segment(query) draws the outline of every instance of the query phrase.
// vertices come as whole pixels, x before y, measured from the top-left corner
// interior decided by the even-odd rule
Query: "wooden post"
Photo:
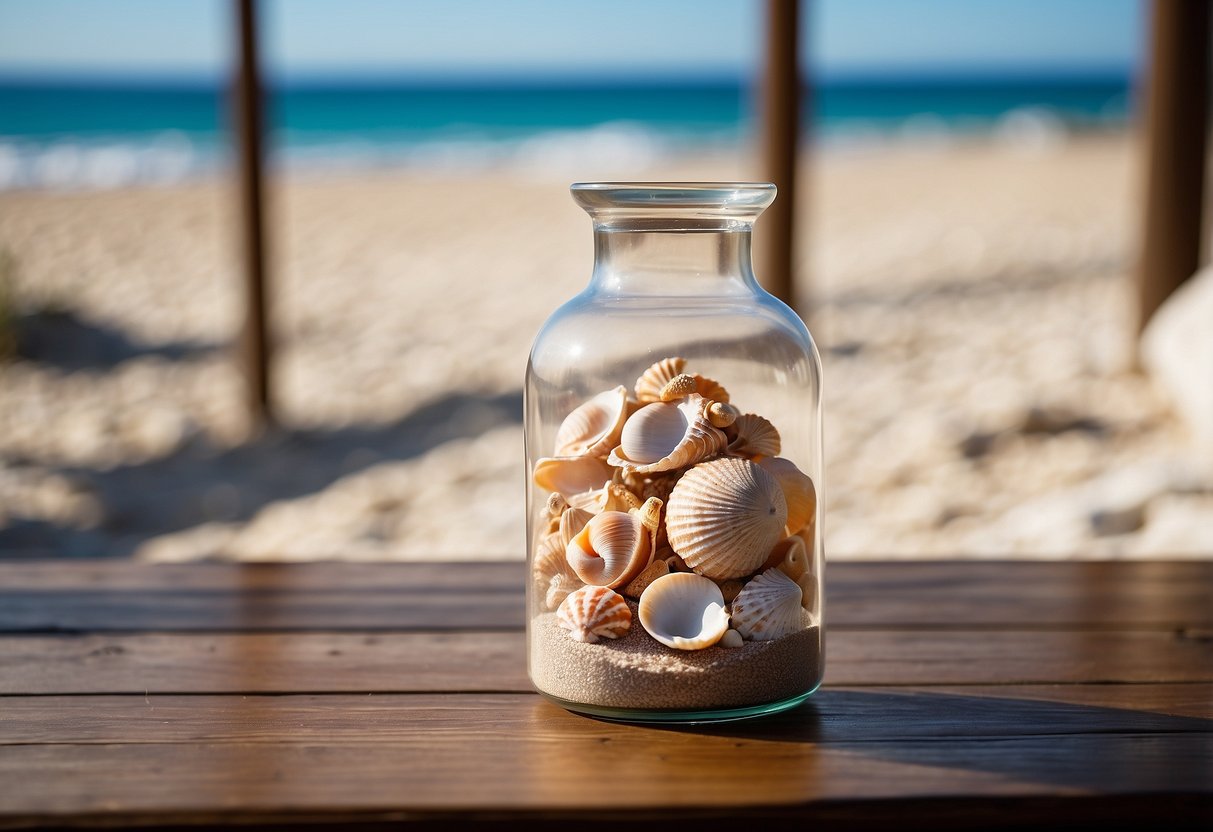
[[[763,177],[777,185],[778,197],[759,222],[758,276],[772,294],[797,309],[794,275],[794,245],[797,153],[799,136],[801,87],[798,62],[799,0],[766,0],[766,47],[761,93],[761,148]]]
[[[1158,306],[1200,266],[1207,119],[1208,115],[1210,17],[1208,0],[1153,0],[1145,135],[1146,173],[1142,251],[1138,277],[1138,327],[1143,329]]]
[[[238,66],[233,86],[234,112],[238,150],[239,203],[241,217],[245,315],[240,347],[240,356],[247,387],[247,404],[255,428],[265,427],[273,422],[270,379],[271,348],[268,327],[268,299],[266,287],[268,267],[265,227],[263,162],[264,148],[262,86],[258,52],[256,0],[233,0],[238,24]]]

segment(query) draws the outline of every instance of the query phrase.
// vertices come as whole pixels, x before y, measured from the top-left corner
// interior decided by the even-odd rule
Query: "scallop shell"
[[[746,413],[739,416],[730,427],[730,441],[727,449],[732,453],[752,458],[777,456],[781,447],[780,435],[772,423],[759,415]]]
[[[796,582],[777,569],[768,570],[747,583],[732,605],[732,618],[734,627],[746,638],[757,641],[770,641],[792,633],[802,628],[802,589]]]
[[[557,609],[569,594],[584,586],[581,581],[562,574],[555,574],[550,581],[545,596],[546,609],[553,610]]]
[[[692,394],[679,403],[652,403],[638,410],[624,425],[620,446],[612,450],[608,458],[609,463],[623,468],[626,473],[656,473],[694,464],[721,452],[727,443],[727,437],[708,420],[707,412],[710,402],[697,394]]]
[[[566,416],[557,432],[555,440],[555,456],[578,456],[583,455],[604,457],[618,444],[619,436],[628,413],[627,400],[628,392],[626,387],[620,386],[614,389],[602,392],[579,406]]]
[[[715,380],[697,373],[693,373],[692,377],[695,381],[695,391],[700,395],[707,399],[721,403],[729,403],[730,397],[726,389]]]
[[[784,494],[788,510],[786,533],[791,536],[802,530],[815,514],[817,501],[814,485],[810,477],[805,474],[790,460],[778,456],[759,460],[758,464],[774,476],[779,483]]]
[[[532,574],[537,591],[542,594],[546,594],[555,578],[559,577],[568,582],[572,582],[574,587],[582,584],[567,561],[565,546],[562,542],[559,532],[545,536],[537,545],[532,564]],[[553,604],[548,608],[554,608]]]
[[[719,588],[710,580],[691,573],[674,573],[655,579],[640,596],[638,613],[642,626],[654,639],[671,648],[683,650],[698,650],[714,645],[719,641],[729,627],[729,617]]]
[[[569,630],[574,640],[587,643],[596,643],[602,638],[614,639],[628,633],[632,622],[632,613],[624,598],[606,587],[596,586],[587,586],[573,592],[566,597],[556,612],[560,626]]]
[[[642,522],[639,515],[616,511],[606,511],[591,519],[566,547],[566,558],[577,577],[587,584],[614,587],[626,585],[649,564],[653,550],[652,544],[653,534]]]
[[[622,594],[629,598],[638,599],[646,588],[656,579],[670,573],[668,565],[664,560],[654,559],[652,563],[647,567],[633,580],[623,588]]]
[[[777,480],[756,464],[746,459],[727,457],[698,464],[681,478],[671,494],[667,508],[665,525],[670,546],[697,573],[716,579],[738,578],[752,573],[765,562],[776,542],[782,537],[786,519],[786,505]]]
[[[573,495],[578,495],[600,489],[612,479],[612,468],[603,460],[596,457],[552,457],[539,459],[534,467],[533,478],[535,483],[546,490],[561,494],[571,503]]]
[[[584,509],[571,506],[560,516],[559,529],[561,541],[566,548],[573,537],[581,531],[595,514]]]
[[[636,380],[635,391],[637,399],[642,403],[661,401],[661,392],[670,381],[683,372],[686,365],[685,359],[678,357],[669,357],[656,362],[652,365]]]

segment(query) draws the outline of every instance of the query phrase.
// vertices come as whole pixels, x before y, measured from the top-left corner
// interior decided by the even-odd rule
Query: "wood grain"
[[[525,673],[525,640],[522,632],[470,632],[466,633],[326,634],[160,634],[0,637],[0,694],[319,692],[523,691],[531,689]],[[949,631],[901,632],[865,630],[830,632],[827,636],[826,685],[875,685],[1213,682],[1213,642],[1160,632],[988,632],[969,634]]]
[[[524,568],[520,563],[416,564],[344,565],[340,564],[256,565],[201,564],[153,567],[127,563],[92,563],[67,569],[60,563],[0,564],[0,632],[134,632],[141,631],[246,632],[499,629],[522,627]],[[1213,562],[1063,563],[935,562],[931,563],[850,563],[831,565],[827,573],[827,617],[831,629],[887,628],[944,629],[1138,629],[1207,631],[1213,629]]]

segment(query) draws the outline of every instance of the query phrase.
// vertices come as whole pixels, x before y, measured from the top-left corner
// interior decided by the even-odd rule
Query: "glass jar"
[[[761,715],[796,706],[818,688],[823,670],[821,363],[815,345],[799,316],[760,287],[750,265],[752,224],[775,197],[775,186],[761,183],[594,183],[572,185],[573,198],[594,220],[595,262],[590,284],[549,318],[534,341],[525,380],[528,566],[527,636],[529,676],[539,692],[569,710],[629,721],[705,721]]]

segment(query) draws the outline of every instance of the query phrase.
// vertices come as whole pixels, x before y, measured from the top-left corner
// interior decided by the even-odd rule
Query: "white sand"
[[[127,350],[121,362],[77,371],[65,360],[0,362],[0,549],[180,560],[204,556],[238,559],[520,558],[524,547],[519,392],[530,339],[549,311],[584,287],[593,259],[589,222],[566,194],[567,181],[491,172],[459,178],[402,173],[291,182],[273,188],[278,398],[286,424],[313,432],[244,446],[239,375],[221,353],[190,348],[229,342],[239,321],[232,191],[220,183],[116,193],[0,193],[0,245],[17,263],[4,291],[19,314],[53,306],[68,311],[89,334],[117,335]],[[832,557],[1175,555],[1206,553],[1213,483],[1163,399],[1130,366],[1131,282],[1137,224],[1135,147],[1128,138],[1095,137],[1028,152],[996,144],[826,153],[805,166],[806,201],[799,256],[814,300],[807,316],[826,363],[826,551]],[[700,159],[672,169],[637,172],[647,178],[726,178],[756,174],[733,160]]]

